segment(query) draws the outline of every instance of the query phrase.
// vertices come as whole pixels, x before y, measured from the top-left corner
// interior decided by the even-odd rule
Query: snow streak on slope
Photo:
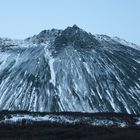
[[[26,47],[22,47],[24,43],[18,42],[16,47],[0,47],[0,109],[17,110],[42,111],[74,111],[97,112],[117,112],[140,113],[140,98],[139,100],[140,92],[140,51],[134,49],[119,43],[110,39],[101,40],[99,37],[89,34],[75,26],[69,27],[63,31],[53,30],[49,39],[48,31],[43,31],[37,36],[32,37],[25,40]]]
[[[135,49],[140,50],[140,46],[133,43],[128,42],[123,39],[117,38],[119,37],[113,37],[115,38],[111,38],[113,39],[118,42],[119,42],[124,45],[127,46],[131,47]]]

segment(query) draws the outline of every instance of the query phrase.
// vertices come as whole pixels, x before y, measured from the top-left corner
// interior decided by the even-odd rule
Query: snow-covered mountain
[[[64,30],[59,30],[55,29],[43,31],[37,35],[28,38],[24,40],[16,40],[0,38],[0,110],[17,110],[40,111],[54,112],[55,111],[102,112],[107,112],[140,113],[140,48],[138,45],[132,44],[118,38],[114,38],[104,35],[93,35],[84,31],[75,25],[73,27],[69,27]]]

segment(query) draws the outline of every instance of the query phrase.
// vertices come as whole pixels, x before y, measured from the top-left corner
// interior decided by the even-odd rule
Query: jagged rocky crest
[[[28,38],[24,40],[20,40],[0,39],[0,110],[17,110],[40,111],[46,111],[50,112],[59,111],[106,112],[140,113],[140,98],[139,100],[140,92],[140,50],[138,45],[129,43],[117,38],[112,38],[105,35],[93,35],[84,31],[75,25],[73,27],[69,27],[64,30],[59,30],[55,29],[43,31],[37,35]]]

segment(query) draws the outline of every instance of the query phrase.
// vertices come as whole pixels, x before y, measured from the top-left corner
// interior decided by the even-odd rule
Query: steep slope
[[[140,98],[139,100],[140,92],[140,51],[129,46],[122,44],[121,42],[107,36],[101,35],[93,35],[84,31],[75,25],[73,27],[69,27],[64,30],[44,30],[38,35],[28,38],[23,41],[11,41],[11,45],[5,43],[0,45],[0,110],[6,109],[11,110],[45,111],[53,112],[54,111],[74,111],[97,112],[115,112],[140,113]],[[2,42],[6,42],[2,38]]]

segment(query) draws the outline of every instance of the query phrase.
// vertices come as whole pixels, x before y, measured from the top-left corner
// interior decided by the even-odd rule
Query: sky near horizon
[[[0,0],[0,37],[7,37],[12,38],[23,39],[38,33],[42,30],[47,29],[56,28],[60,29],[64,29],[68,26],[75,24],[87,31],[93,34],[104,34],[112,36],[117,36],[126,40],[140,45],[140,0]]]

